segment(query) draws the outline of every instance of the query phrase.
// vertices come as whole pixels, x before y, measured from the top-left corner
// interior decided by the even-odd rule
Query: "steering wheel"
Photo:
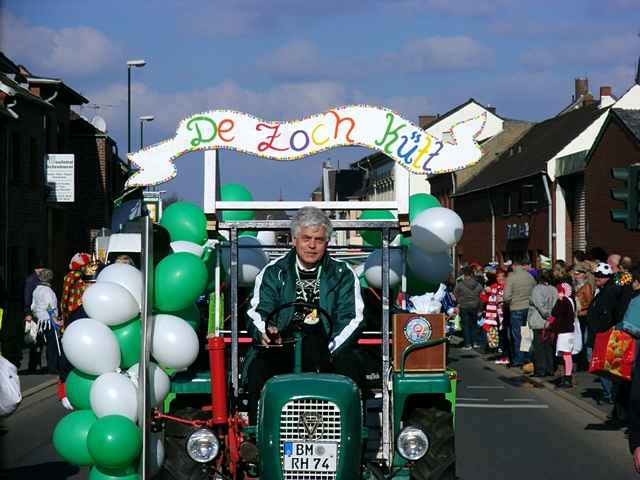
[[[305,307],[310,311],[312,310],[316,310],[328,320],[330,321],[331,317],[329,313],[318,305],[307,302],[299,301],[294,301],[292,302],[288,302],[277,307],[268,314],[265,321],[266,327],[275,326],[273,320],[276,315],[277,314],[284,309],[298,306]],[[295,343],[296,339],[291,333],[297,331],[302,331],[303,319],[293,319],[287,329],[280,333],[282,338],[282,343],[278,344],[272,343],[268,345],[256,344],[257,347],[266,348],[281,347],[290,344]],[[286,332],[289,336],[282,335]]]

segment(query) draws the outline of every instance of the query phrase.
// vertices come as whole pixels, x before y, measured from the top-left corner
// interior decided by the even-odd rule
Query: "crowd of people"
[[[458,307],[454,314],[458,314],[462,324],[463,349],[479,349],[495,354],[490,358],[496,363],[522,369],[523,374],[552,380],[558,388],[570,389],[576,386],[575,371],[592,371],[602,387],[599,401],[613,405],[609,420],[634,425],[638,432],[636,445],[631,441],[632,451],[640,445],[640,411],[635,414],[634,409],[640,409],[640,373],[632,372],[639,380],[632,382],[629,374],[624,374],[625,363],[637,353],[633,337],[640,336],[640,326],[636,331],[634,325],[640,325],[640,269],[630,257],[617,253],[607,254],[602,248],[594,248],[588,252],[576,251],[570,264],[560,259],[553,263],[545,256],[534,266],[525,258],[484,266],[474,263],[464,266],[451,288]],[[611,342],[612,332],[618,332],[630,341],[618,344],[632,346],[613,349],[607,351],[607,341]],[[640,467],[640,448],[636,464]],[[600,362],[606,364],[605,369],[599,369]],[[606,353],[606,361],[601,358]]]

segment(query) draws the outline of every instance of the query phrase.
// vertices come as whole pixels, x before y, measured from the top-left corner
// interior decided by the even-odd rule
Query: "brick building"
[[[10,294],[10,315],[18,315],[21,308],[22,282],[36,261],[42,260],[54,270],[58,288],[67,269],[69,259],[76,251],[89,249],[90,230],[110,225],[111,205],[113,197],[122,188],[126,172],[118,157],[115,142],[88,122],[71,111],[71,107],[88,103],[86,98],[59,79],[36,76],[1,53],[0,54],[0,206],[0,275]],[[46,161],[49,154],[74,154],[74,201],[62,203],[46,201],[51,189],[46,183]]]
[[[617,101],[608,87],[602,87],[599,101],[594,100],[588,89],[587,79],[576,79],[576,91],[572,103],[556,116],[534,125],[507,150],[453,194],[455,209],[465,222],[465,232],[456,252],[458,262],[502,260],[526,256],[534,261],[541,255],[571,261],[573,249],[583,250],[596,246],[618,248],[616,237],[620,239],[620,247],[629,245],[629,240],[623,240],[628,233],[611,222],[608,210],[612,204],[608,197],[610,167],[626,165],[635,160],[634,137],[629,127],[623,127],[624,112],[640,107],[640,85],[635,85]],[[616,127],[618,138],[613,141],[604,141],[615,136]],[[625,247],[624,252],[633,252]]]

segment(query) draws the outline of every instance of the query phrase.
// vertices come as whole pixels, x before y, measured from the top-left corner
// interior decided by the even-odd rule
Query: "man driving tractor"
[[[361,374],[359,361],[352,348],[356,340],[363,317],[363,304],[358,277],[347,263],[333,259],[325,253],[333,229],[331,221],[323,211],[314,207],[304,207],[297,212],[291,223],[293,247],[287,254],[269,263],[257,276],[250,307],[248,311],[249,321],[248,328],[255,342],[247,358],[247,379],[250,423],[255,425],[257,418],[257,407],[262,387],[271,376],[293,371],[293,346],[286,341],[293,329],[297,329],[302,334],[302,372],[332,372],[347,376],[359,385]],[[290,303],[295,304],[278,311],[277,308]]]

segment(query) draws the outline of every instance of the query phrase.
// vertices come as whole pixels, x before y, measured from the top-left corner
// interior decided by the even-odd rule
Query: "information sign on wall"
[[[74,166],[75,160],[73,154],[49,154],[46,159],[45,172],[46,184],[49,188],[49,193],[47,199],[50,202],[75,202],[75,181]]]

